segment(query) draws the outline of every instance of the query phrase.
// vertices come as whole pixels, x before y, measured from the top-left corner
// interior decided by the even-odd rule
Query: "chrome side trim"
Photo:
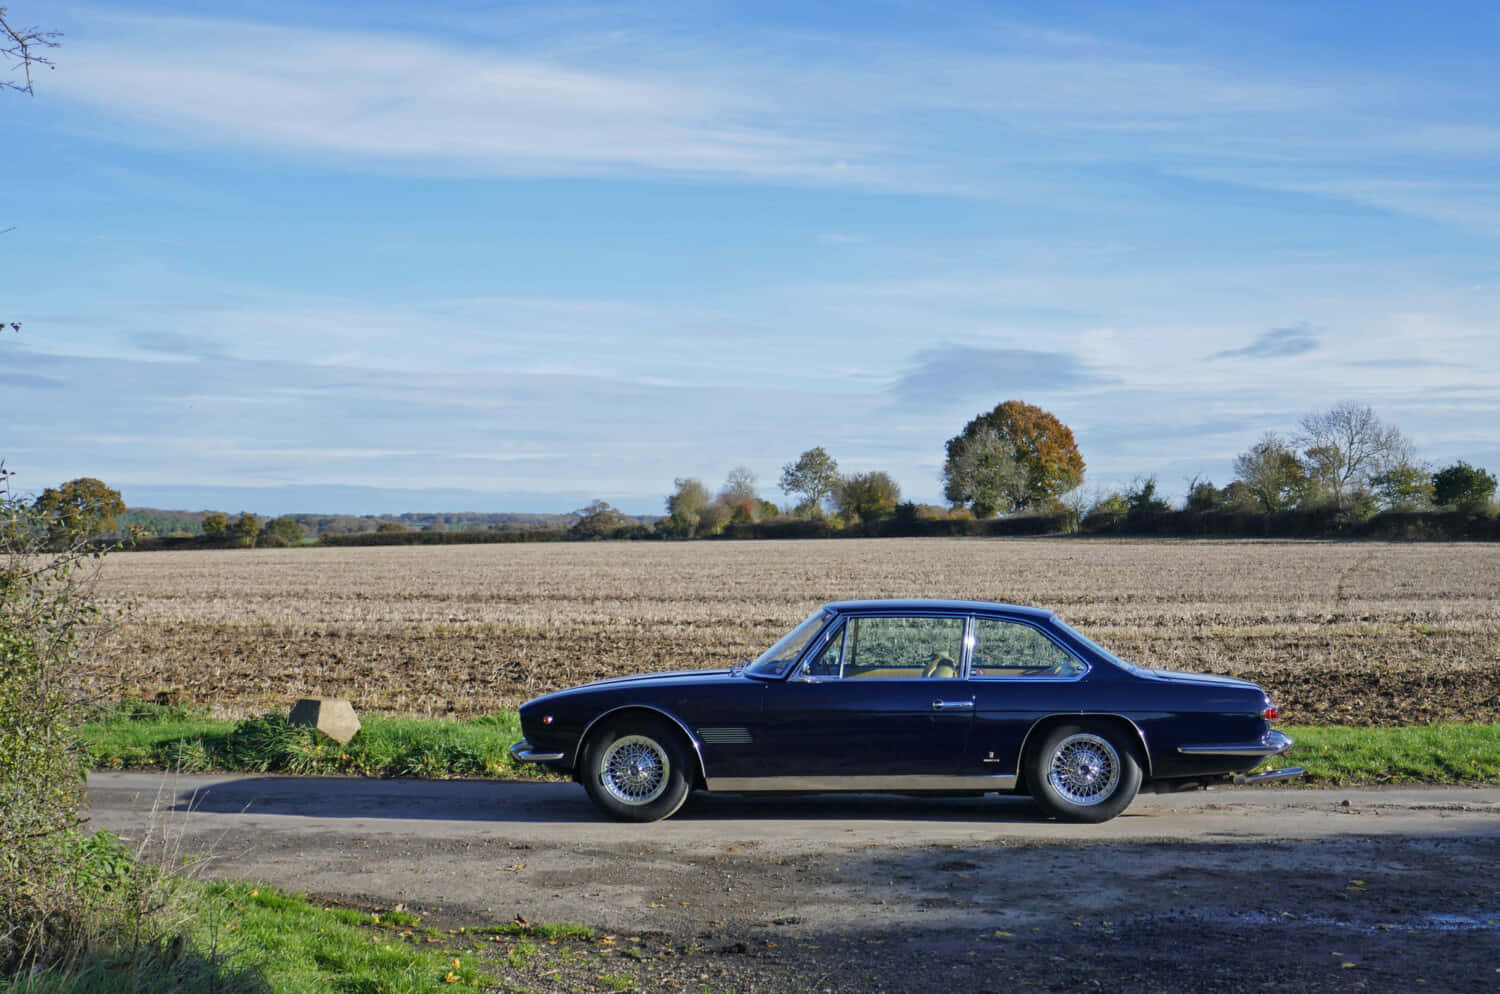
[[[535,752],[527,741],[523,740],[513,745],[509,751],[511,756],[519,762],[545,762],[562,760],[566,756],[563,752],[547,753]]]
[[[627,704],[616,707],[597,716],[588,724],[580,735],[574,751],[574,766],[576,771],[581,750],[591,731],[600,721],[624,711],[635,710],[651,712],[669,720],[683,732],[692,747],[697,764],[699,774],[706,779],[706,767],[703,759],[701,743],[698,738],[681,719],[670,713],[652,705],[640,704]]]
[[[971,676],[970,679],[980,682],[1066,683],[1077,682],[1087,676],[1091,670],[1084,662],[1085,669],[1074,676],[989,676],[985,675]]]
[[[1088,719],[1109,718],[1125,721],[1136,733],[1145,763],[1142,780],[1150,780],[1152,773],[1152,757],[1146,742],[1145,734],[1135,721],[1121,714],[1100,712],[1079,713],[1075,712],[1061,712],[1041,716],[1033,722],[1022,742],[1018,755],[1018,764],[1024,761],[1031,736],[1041,723],[1055,718]]]
[[[859,776],[786,776],[709,778],[706,782],[709,791],[741,792],[790,791],[843,792],[882,792],[923,790],[1002,791],[1014,789],[1017,778],[1013,775],[973,775],[965,776],[925,775],[863,775]]]
[[[1255,743],[1235,743],[1224,745],[1184,745],[1178,747],[1178,752],[1187,755],[1258,756],[1267,757],[1283,754],[1289,750],[1295,741],[1281,732],[1272,730],[1262,741]]]

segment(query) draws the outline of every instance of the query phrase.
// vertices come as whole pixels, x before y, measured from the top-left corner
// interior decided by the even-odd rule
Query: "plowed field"
[[[860,597],[957,597],[1043,605],[1118,654],[1143,665],[1244,676],[1267,687],[1293,723],[1394,725],[1439,720],[1500,722],[1500,545],[1430,544],[992,539],[886,539],[778,542],[608,543],[123,553],[107,559],[100,590],[111,603],[132,605],[126,621],[107,637],[88,677],[95,691],[151,697],[162,690],[230,716],[283,707],[300,695],[344,696],[367,710],[467,716],[512,706],[537,693],[608,675],[724,665],[757,653],[823,601]]]

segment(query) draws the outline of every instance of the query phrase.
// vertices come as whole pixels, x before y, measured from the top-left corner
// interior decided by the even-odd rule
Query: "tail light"
[[[1274,721],[1279,719],[1279,709],[1273,705],[1268,705],[1263,712],[1263,717],[1268,721]]]

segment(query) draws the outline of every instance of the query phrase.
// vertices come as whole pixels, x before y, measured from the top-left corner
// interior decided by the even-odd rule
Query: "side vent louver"
[[[750,744],[752,740],[749,730],[743,727],[716,727],[699,729],[699,736],[704,744],[713,745],[727,745]]]

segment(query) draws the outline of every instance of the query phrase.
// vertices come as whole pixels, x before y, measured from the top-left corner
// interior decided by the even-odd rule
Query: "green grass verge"
[[[223,922],[218,941],[237,934],[247,957],[253,957],[270,990],[292,994],[333,990],[399,994],[447,990],[454,985],[479,986],[494,979],[481,973],[482,965],[472,955],[457,954],[447,947],[446,934],[423,929],[417,916],[402,912],[369,913],[351,909],[319,907],[302,897],[248,884],[211,884],[203,892]],[[222,932],[230,924],[236,925],[234,932]]]
[[[103,949],[70,966],[0,982],[0,994],[167,994],[250,994],[256,992],[311,994],[331,991],[364,994],[421,994],[467,988],[496,989],[497,981],[482,959],[466,949],[454,949],[457,940],[448,933],[425,928],[418,917],[401,911],[371,912],[318,906],[300,896],[246,883],[205,883],[179,880],[174,889],[173,913],[180,918],[180,939],[156,949]]]
[[[189,709],[133,702],[103,713],[83,728],[84,743],[96,769],[161,768],[191,772],[212,770],[428,778],[541,776],[538,766],[513,763],[507,750],[521,738],[517,714],[509,712],[471,721],[406,718],[369,714],[361,716],[362,730],[344,747],[328,741],[310,729],[289,726],[281,715],[235,721],[210,719]],[[1337,786],[1388,784],[1500,784],[1500,725],[1448,724],[1396,728],[1324,726],[1289,727],[1285,729],[1297,742],[1286,763],[1305,766],[1306,774],[1292,785]]]
[[[1368,728],[1333,726],[1291,727],[1284,729],[1296,742],[1286,762],[1305,767],[1305,775],[1292,783],[1314,786],[1343,786],[1397,784],[1488,785],[1500,784],[1500,724],[1444,724],[1425,726]]]
[[[407,718],[372,714],[361,715],[361,729],[348,744],[340,746],[309,728],[289,725],[284,716],[270,715],[237,721],[208,718],[184,707],[128,702],[98,715],[81,729],[84,745],[95,769],[157,768],[194,772],[214,771],[283,772],[312,775],[345,775],[425,778],[538,776],[538,767],[513,762],[507,750],[521,738],[518,715],[510,712],[469,721]]]

